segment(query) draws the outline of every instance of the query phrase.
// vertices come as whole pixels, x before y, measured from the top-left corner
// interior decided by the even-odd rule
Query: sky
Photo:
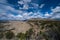
[[[53,19],[60,19],[60,0],[0,0],[0,20],[24,20],[34,18],[45,18],[50,19],[48,18]]]

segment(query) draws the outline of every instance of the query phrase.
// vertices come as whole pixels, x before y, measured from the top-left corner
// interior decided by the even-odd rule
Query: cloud
[[[30,19],[30,18],[51,18],[51,19],[54,19],[54,18],[60,18],[60,6],[57,6],[56,8],[53,9],[51,9],[52,12],[50,14],[47,12],[44,14],[41,13],[40,10],[36,12],[33,12],[31,11],[32,12],[22,11],[26,9],[28,10],[30,8],[30,5],[27,4],[26,1],[28,2],[31,2],[31,0],[23,0],[23,1],[18,1],[19,4],[23,4],[23,7],[22,8],[23,10],[18,10],[13,7],[12,7],[8,5],[6,6],[6,5],[2,5],[2,4],[0,4],[0,19],[3,19],[3,20],[6,19],[6,20],[25,20],[25,19]],[[41,4],[40,6],[37,4],[36,3],[31,3],[31,5],[33,5],[32,8],[38,9],[38,7],[43,8],[45,4]],[[4,2],[3,0],[1,0],[1,2]],[[6,4],[7,2],[5,2]],[[6,0],[5,0],[6,1]],[[35,10],[34,11],[35,11]]]
[[[57,8],[51,9],[53,12],[60,12],[60,6],[55,7]]]
[[[52,11],[51,14],[50,18],[53,19],[58,19],[56,18],[60,19],[60,6],[56,6],[56,8],[50,10]]]
[[[35,3],[31,3],[34,7],[38,7],[39,5]]]
[[[39,13],[27,12],[21,10],[17,10],[10,6],[3,6],[5,7],[2,6],[0,10],[4,12],[0,12],[0,19],[7,20],[23,20],[28,19],[34,17],[32,18],[36,17],[34,18],[38,17],[38,15]],[[16,14],[18,15],[13,15]]]
[[[7,3],[7,0],[0,0],[0,3]]]
[[[23,12],[19,10],[17,10],[14,8],[13,7],[0,4],[1,8],[0,6],[0,20],[19,20],[20,19],[21,20],[22,18],[23,17],[19,14]],[[15,13],[18,14],[20,15],[14,15]]]
[[[29,9],[29,5],[23,1],[18,1],[19,9]],[[23,7],[19,6],[22,5],[23,5]]]
[[[57,7],[53,9],[52,7],[51,11],[53,12],[47,13],[49,12],[45,12],[44,17],[45,18],[49,19],[47,18],[54,19],[60,19],[60,6],[55,6]]]
[[[44,18],[42,13],[38,11],[39,12],[33,13],[33,15],[28,18]]]
[[[29,12],[20,10],[16,10],[16,9],[10,6],[3,6],[5,7],[0,7],[2,8],[1,11],[4,11],[0,13],[1,16],[0,19],[13,20],[23,20],[33,18],[44,18],[42,13],[40,11],[34,12]],[[3,15],[2,16],[2,14],[3,14]],[[15,15],[16,14],[18,15]],[[46,15],[47,15],[47,14],[46,13]],[[5,18],[5,16],[6,16],[6,17]]]
[[[24,4],[23,9],[28,9],[30,7],[26,4]]]
[[[5,13],[5,15],[0,15],[0,19],[5,20],[24,20],[23,16],[21,15],[14,15],[10,13],[10,14]],[[2,14],[3,14],[3,13],[2,12]]]
[[[13,20],[24,20],[24,19],[22,15],[10,15],[10,18],[9,18],[11,20],[13,19]],[[10,18],[11,18],[11,19]]]
[[[39,5],[36,3],[32,3],[31,0],[20,0],[22,1],[18,1],[19,10],[20,9],[27,9],[25,10],[34,9],[38,9]],[[19,5],[24,5],[22,7]]]
[[[50,14],[47,12],[45,12],[45,17],[47,17],[47,18],[51,16],[52,14],[50,12]]]
[[[45,4],[42,4],[41,3],[40,8],[43,8]]]
[[[25,2],[31,2],[31,0],[22,0]]]
[[[21,5],[25,3],[22,1],[18,1],[18,4],[22,4]]]

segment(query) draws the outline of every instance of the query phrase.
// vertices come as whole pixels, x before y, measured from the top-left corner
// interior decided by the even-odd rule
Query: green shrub
[[[5,35],[7,39],[11,39],[15,36],[13,32],[11,31],[9,31],[5,33]]]
[[[19,33],[16,35],[20,40],[24,40],[25,38],[25,34],[23,33]]]
[[[0,33],[0,38],[3,38],[4,34],[3,36],[3,33]]]

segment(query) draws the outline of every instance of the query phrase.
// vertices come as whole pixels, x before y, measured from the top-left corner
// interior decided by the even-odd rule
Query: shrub
[[[3,36],[3,33],[0,33],[0,38],[3,38],[4,34]]]
[[[14,33],[11,31],[9,31],[5,33],[6,38],[9,39],[13,38],[14,37]]]
[[[25,39],[25,34],[23,33],[19,33],[18,32],[17,37],[21,40]]]

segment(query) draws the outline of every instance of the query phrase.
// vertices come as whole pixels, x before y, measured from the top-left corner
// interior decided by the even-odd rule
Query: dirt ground
[[[19,21],[10,21],[9,24],[10,24],[9,28],[12,29],[10,28],[15,28],[15,30],[11,30],[16,34],[22,32],[24,33],[30,29],[31,27],[27,22]]]

